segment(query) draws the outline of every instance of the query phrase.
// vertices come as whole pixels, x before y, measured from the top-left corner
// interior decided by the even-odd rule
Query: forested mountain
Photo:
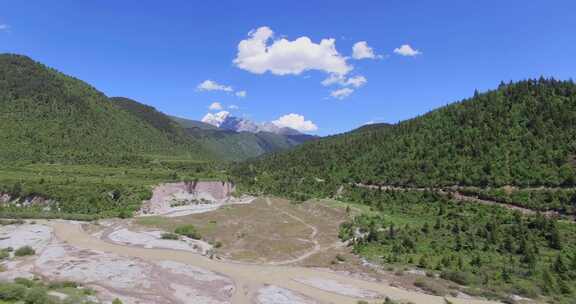
[[[197,121],[172,117],[172,119],[180,124],[194,140],[199,143],[216,158],[231,161],[238,161],[256,157],[266,153],[286,150],[292,148],[304,142],[316,139],[317,137],[311,135],[303,134],[285,135],[268,132],[249,132],[245,131],[239,132],[231,130],[220,129],[212,125]]]
[[[177,141],[169,129],[170,125],[157,124],[151,115],[149,120],[140,119],[112,103],[106,96],[86,83],[47,67],[24,56],[3,53],[0,57],[0,143],[0,159],[6,161],[22,160],[42,162],[109,163],[130,161],[143,155],[154,155],[183,156],[198,159],[204,158],[205,154],[199,146],[187,141]],[[142,111],[143,115],[150,112]],[[124,101],[126,107],[130,104]]]
[[[512,185],[523,186],[576,186],[576,85],[571,81],[558,81],[551,79],[538,79],[500,85],[496,90],[480,94],[476,92],[473,97],[438,109],[421,116],[390,126],[369,126],[355,131],[305,144],[288,152],[275,154],[239,166],[234,170],[237,180],[246,186],[279,193],[308,193],[327,194],[334,191],[341,184],[350,182],[407,186],[442,186],[453,185],[492,186]]]
[[[523,207],[536,211],[556,211],[563,215],[574,215],[576,176],[576,86],[572,81],[540,79],[500,85],[496,90],[480,94],[395,125],[368,125],[350,132],[304,144],[290,151],[273,154],[234,166],[231,172],[241,188],[248,191],[271,193],[299,200],[330,197],[349,204],[347,210],[351,212],[360,207],[361,212],[340,226],[340,239],[349,242],[355,253],[372,263],[382,265],[384,269],[420,269],[432,277],[438,274],[441,278],[466,286],[465,293],[515,303],[509,295],[519,295],[552,303],[573,303],[576,274],[576,227],[573,221],[557,220],[554,216],[521,212],[475,201],[460,201],[450,192],[437,189],[449,186],[475,186],[472,194],[484,199]],[[437,295],[447,295],[447,291],[423,280],[417,286]],[[365,187],[371,184],[386,185],[395,187]]]
[[[112,97],[110,99],[115,105],[137,117],[157,129],[174,138],[184,138],[186,135],[182,127],[168,116],[160,112],[153,107],[143,104],[131,99],[123,97]]]
[[[219,128],[217,127],[212,125],[201,121],[187,119],[185,118],[170,116],[171,119],[179,124],[184,128],[198,128],[202,129],[215,130]]]

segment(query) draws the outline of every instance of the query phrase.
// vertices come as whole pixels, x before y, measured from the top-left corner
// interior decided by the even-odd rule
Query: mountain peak
[[[266,132],[284,135],[299,135],[303,133],[288,127],[282,127],[277,125],[272,122],[260,123],[256,123],[248,119],[234,116],[227,111],[221,111],[216,113],[208,113],[200,120],[203,122],[225,130],[230,130],[238,132],[248,132],[253,133]]]

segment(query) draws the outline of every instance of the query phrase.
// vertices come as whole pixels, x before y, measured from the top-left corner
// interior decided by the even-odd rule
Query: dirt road
[[[252,304],[258,290],[267,285],[272,285],[288,289],[301,294],[322,303],[356,304],[358,299],[349,295],[339,294],[336,290],[322,289],[301,282],[311,280],[329,282],[340,284],[368,292],[376,293],[398,300],[404,300],[419,303],[441,304],[445,302],[444,298],[400,289],[390,286],[385,283],[360,280],[351,276],[317,269],[298,267],[245,264],[213,260],[190,252],[164,249],[149,249],[112,244],[96,238],[83,231],[80,225],[67,222],[50,222],[57,238],[75,247],[96,250],[154,261],[173,261],[187,264],[213,271],[227,276],[235,282],[236,289],[232,298],[232,304]],[[495,303],[490,301],[448,298],[454,303],[470,304]],[[383,300],[372,300],[374,304]]]

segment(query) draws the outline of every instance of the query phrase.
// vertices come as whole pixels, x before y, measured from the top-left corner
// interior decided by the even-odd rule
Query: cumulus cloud
[[[243,90],[241,91],[237,91],[235,94],[237,97],[244,98],[247,96],[247,92]]]
[[[276,120],[272,121],[273,124],[279,127],[286,127],[294,129],[301,132],[306,132],[315,131],[319,128],[310,120],[305,120],[305,116],[293,113],[291,113],[282,116]]]
[[[346,63],[346,58],[337,51],[335,45],[335,39],[323,39],[318,43],[313,42],[310,38],[303,36],[291,41],[284,38],[273,41],[274,32],[268,27],[264,26],[248,33],[249,37],[239,42],[237,55],[233,63],[240,68],[256,74],[262,74],[268,72],[277,75],[298,75],[309,70],[317,70],[332,74],[336,74],[345,75],[354,68]]]
[[[223,85],[211,80],[205,80],[197,86],[197,90],[202,91],[219,91],[232,92],[233,90],[231,86],[229,86]]]
[[[418,50],[414,49],[410,46],[411,45],[405,44],[398,48],[394,48],[393,52],[399,55],[404,56],[416,56],[421,54],[423,53]]]
[[[227,107],[232,110],[236,110],[239,109],[239,106],[235,105],[231,105]]]
[[[222,110],[223,108],[221,103],[219,102],[214,102],[209,106],[209,110]]]
[[[369,47],[366,41],[361,41],[354,44],[352,49],[353,51],[352,57],[357,60],[364,59],[374,59],[378,57],[374,54],[373,48]]]

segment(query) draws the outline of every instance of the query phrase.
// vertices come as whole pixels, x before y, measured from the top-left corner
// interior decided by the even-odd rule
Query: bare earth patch
[[[373,291],[363,289],[339,282],[338,281],[320,278],[298,278],[294,281],[326,291],[342,295],[356,298],[371,299],[383,298],[383,296]]]
[[[182,236],[177,240],[162,239],[162,235],[166,232],[157,230],[147,231],[131,231],[126,228],[120,227],[109,233],[106,233],[101,237],[114,243],[135,246],[139,246],[145,248],[160,248],[180,250],[188,251],[200,254],[207,254],[212,249],[212,245],[200,240],[196,240]]]
[[[167,217],[175,217],[207,212],[213,211],[225,205],[238,204],[247,204],[252,202],[254,198],[249,196],[245,196],[237,198],[231,195],[235,189],[234,185],[228,182],[214,181],[197,181],[195,182],[184,182],[160,184],[154,188],[152,198],[148,201],[144,202],[139,215],[146,216],[161,215]]]
[[[315,304],[319,303],[311,299],[293,291],[275,286],[269,285],[258,290],[258,294],[256,299],[256,303],[261,304]]]
[[[96,287],[100,292],[98,296],[107,302],[117,297],[125,303],[188,303],[191,296],[195,303],[207,304],[230,303],[230,298],[234,288],[234,283],[226,277],[198,268],[179,263],[166,261],[150,262],[141,259],[124,257],[92,250],[83,250],[55,241],[45,249],[35,263],[35,272],[44,277],[54,280],[69,280]]]

